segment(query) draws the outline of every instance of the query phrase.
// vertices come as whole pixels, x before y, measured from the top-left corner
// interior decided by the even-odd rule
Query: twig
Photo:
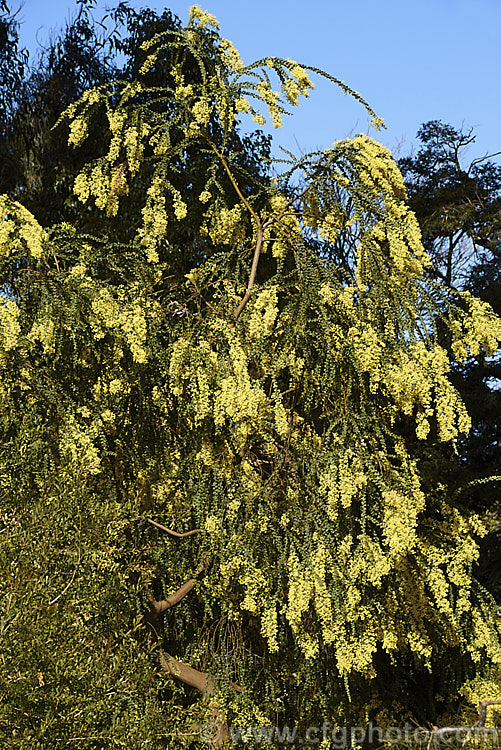
[[[263,226],[258,218],[256,246],[246,292],[234,313],[232,322],[230,326],[234,327],[240,315],[248,301],[254,284],[263,241]]]
[[[68,590],[72,584],[75,578],[79,563],[80,563],[81,555],[80,534],[79,532],[79,537],[78,558],[75,564],[74,570],[70,580],[68,583],[60,593],[60,594],[50,601],[49,601],[47,606],[51,606],[57,602]]]
[[[175,537],[179,538],[183,538],[188,537],[200,532],[202,529],[196,529],[188,531],[189,532],[180,533],[168,528],[165,526],[147,517],[145,520],[158,528],[163,531]]]

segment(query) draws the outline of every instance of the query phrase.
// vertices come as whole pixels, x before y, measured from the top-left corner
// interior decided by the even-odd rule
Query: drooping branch
[[[194,577],[185,582],[178,590],[164,599],[165,600],[157,601],[151,594],[149,597],[150,608],[155,615],[161,614],[171,607],[178,603],[192,590],[198,581],[198,576],[205,570],[205,559],[199,566]]]
[[[251,292],[254,285],[264,237],[264,230],[274,223],[279,223],[286,212],[296,200],[300,199],[312,185],[308,185],[303,191],[288,202],[285,207],[281,210],[277,216],[270,218],[263,224],[255,212],[251,209],[254,218],[256,222],[256,245],[248,283],[246,291],[241,301],[233,314],[232,327],[234,327],[240,315],[250,298]]]
[[[202,529],[194,529],[187,532],[181,533],[175,531],[147,517],[145,520],[156,527],[172,536],[179,538],[185,538],[193,535],[199,533]]]
[[[264,230],[273,223],[279,222],[289,208],[307,192],[318,178],[314,178],[310,184],[296,196],[287,202],[286,206],[278,213],[276,217],[272,217],[263,223],[258,215],[241,190],[224,157],[216,148],[213,143],[209,143],[212,149],[223,166],[238,196],[250,213],[256,225],[256,244],[249,278],[246,291],[242,299],[234,312],[230,327],[234,327],[247,303],[250,298],[251,292],[254,285],[262,247],[264,235]]]
[[[219,153],[215,147],[211,144],[212,148],[222,164],[237,194],[250,213],[256,225],[256,243],[249,280],[245,294],[235,311],[233,315],[231,326],[234,327],[242,311],[250,298],[250,294],[254,284],[263,241],[263,225],[260,218],[242,192],[229,167],[223,155]]]

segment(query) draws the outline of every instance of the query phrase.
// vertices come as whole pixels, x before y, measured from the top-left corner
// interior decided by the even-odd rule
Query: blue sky
[[[246,63],[271,55],[289,58],[327,71],[361,93],[387,125],[387,130],[375,135],[398,156],[407,154],[416,144],[415,135],[420,123],[436,118],[457,127],[474,128],[478,143],[469,147],[466,158],[471,159],[501,150],[501,0],[356,0],[245,0],[209,0],[198,4],[216,16],[220,23],[222,35],[232,40]],[[368,119],[362,107],[343,95],[333,84],[315,77],[315,89],[274,136],[275,142],[297,153],[329,147],[333,141],[357,132],[367,132]],[[22,22],[21,39],[30,50],[36,48],[36,39],[42,42],[73,14],[75,6],[70,0],[21,0],[23,5],[18,17]],[[190,2],[182,0],[166,2],[130,0],[129,5],[135,8],[147,6],[159,10],[168,7],[186,23]],[[97,8],[102,9],[113,3],[97,0]]]

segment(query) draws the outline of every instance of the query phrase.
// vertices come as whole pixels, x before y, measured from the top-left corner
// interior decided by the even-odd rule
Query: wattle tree
[[[0,254],[2,289],[0,312],[0,459],[2,632],[0,729],[9,747],[152,747],[232,743],[236,727],[361,725],[473,718],[477,700],[498,697],[500,653],[498,609],[472,573],[483,531],[481,519],[461,506],[461,492],[452,492],[444,466],[456,464],[455,440],[470,429],[469,415],[448,377],[452,361],[498,350],[501,323],[488,304],[465,292],[452,292],[424,272],[429,263],[397,164],[383,146],[365,134],[338,141],[325,151],[290,160],[281,176],[251,166],[233,146],[242,113],[263,124],[263,106],[274,124],[313,87],[308,73],[320,71],[272,56],[246,66],[231,42],[219,36],[215,18],[194,6],[186,28],[169,30],[143,44],[144,60],[134,80],[120,80],[88,90],[60,116],[75,149],[99,132],[102,153],[78,173],[73,192],[81,203],[81,220],[45,225],[10,195],[0,196]],[[95,233],[83,219],[98,210],[105,216]],[[357,93],[327,75],[366,107],[376,127],[382,124]],[[148,78],[168,60],[164,83]],[[116,231],[126,204],[127,232]]]

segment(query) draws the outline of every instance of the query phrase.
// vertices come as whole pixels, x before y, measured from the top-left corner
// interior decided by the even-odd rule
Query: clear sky
[[[203,0],[197,3],[220,21],[222,35],[232,40],[246,63],[271,55],[293,59],[329,72],[362,94],[379,116],[384,117],[388,130],[375,135],[398,156],[406,154],[415,146],[415,135],[420,123],[436,118],[457,127],[473,128],[478,142],[469,148],[467,157],[471,159],[501,150],[501,0],[337,0]],[[355,132],[367,132],[368,119],[362,107],[346,98],[330,83],[315,77],[315,89],[290,118],[285,119],[283,130],[274,131],[274,141],[297,153],[330,146],[333,141]],[[22,24],[21,39],[28,49],[36,48],[36,39],[42,42],[74,13],[75,5],[71,0],[21,0],[22,8],[18,17]],[[186,23],[190,1],[130,0],[131,7],[169,8]],[[114,3],[96,0],[99,10]]]

